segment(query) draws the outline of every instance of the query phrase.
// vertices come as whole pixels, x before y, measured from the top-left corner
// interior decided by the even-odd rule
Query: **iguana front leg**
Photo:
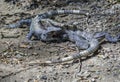
[[[27,37],[28,40],[31,40],[32,36],[38,37],[37,38],[37,39],[41,39],[41,35],[43,31],[44,33],[44,29],[45,30],[43,25],[41,24],[40,23],[40,19],[39,21],[38,16],[34,17],[36,18],[33,18],[30,26],[30,30],[26,37]]]

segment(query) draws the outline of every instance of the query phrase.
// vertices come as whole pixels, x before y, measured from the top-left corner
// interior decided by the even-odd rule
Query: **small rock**
[[[95,78],[93,79],[98,79],[100,77],[97,75],[92,76]]]
[[[20,44],[19,47],[22,48],[27,48],[27,45],[23,44]]]
[[[39,79],[46,80],[47,80],[47,76],[45,75],[44,75]]]
[[[37,80],[35,78],[33,82],[40,82]]]
[[[78,25],[80,23],[78,22],[73,22],[73,25]]]
[[[101,71],[99,70],[95,72],[97,75],[101,75],[100,74]]]
[[[80,73],[77,74],[78,77],[82,77],[87,78],[91,76],[91,73],[87,71],[86,72]]]
[[[47,71],[52,73],[54,70],[52,67],[47,67],[47,69],[46,67]]]
[[[68,57],[68,54],[65,54],[64,57]]]
[[[104,60],[109,58],[109,57],[107,53],[104,55],[99,55],[100,58],[104,59]]]
[[[34,53],[36,52],[32,53],[32,55],[38,55],[38,53]]]
[[[6,52],[3,54],[4,56],[8,55],[8,52]]]
[[[71,82],[81,82],[81,79],[75,79]]]
[[[94,67],[94,64],[89,64],[88,67]]]
[[[57,80],[57,77],[53,77],[54,80]]]
[[[19,54],[16,54],[17,59],[18,58],[19,58],[23,57]]]
[[[91,82],[95,82],[97,81],[93,78],[92,77]]]
[[[69,65],[65,65],[65,68],[69,68],[71,66]]]

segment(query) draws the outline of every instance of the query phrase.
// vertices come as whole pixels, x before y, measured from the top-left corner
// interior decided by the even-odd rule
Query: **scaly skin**
[[[78,48],[79,46],[79,49],[87,49],[89,46],[89,44],[86,39],[81,36],[80,37],[81,34],[78,36],[75,32],[71,30],[72,28],[74,28],[69,25],[63,25],[65,24],[59,23],[59,24],[56,22],[55,21],[53,25],[53,20],[52,22],[52,26],[50,27],[45,28],[45,30],[41,29],[42,31],[41,32],[39,31],[40,34],[39,35],[40,39],[45,42],[53,42],[51,41],[59,42],[68,40],[71,41],[77,45]],[[33,23],[36,25],[36,28],[39,28],[40,31],[39,24],[40,23]],[[46,20],[42,20],[40,21],[45,21],[49,22],[49,21],[45,19]],[[69,26],[70,28],[70,30],[66,30],[68,29],[65,27],[67,26],[68,28],[69,29]],[[37,33],[38,36],[38,33],[36,32],[33,33]]]
[[[41,62],[40,60],[33,61],[29,63],[29,65],[33,65],[38,64],[43,65],[47,65],[55,63],[61,63],[65,62],[79,58],[84,57],[86,57],[90,54],[94,53],[99,47],[100,43],[103,43],[101,42],[105,41],[106,37],[107,38],[109,42],[116,42],[120,40],[120,34],[119,34],[115,37],[113,37],[107,33],[105,33],[102,35],[100,34],[104,32],[100,32],[95,34],[91,34],[84,32],[78,31],[74,31],[75,33],[79,35],[80,33],[81,35],[81,36],[85,38],[87,40],[88,40],[89,45],[90,43],[90,47],[87,49],[83,51],[72,55],[61,59],[53,59],[55,60]],[[70,36],[69,36],[70,38],[72,37]],[[69,30],[68,32],[70,32]]]
[[[55,63],[61,63],[65,62],[76,59],[81,57],[85,57],[89,55],[90,54],[94,53],[99,47],[99,41],[98,40],[94,38],[95,39],[91,39],[90,43],[89,41],[90,47],[89,48],[83,51],[72,55],[58,60],[54,60],[42,62],[39,60],[34,61],[29,63],[29,65],[33,65],[38,64],[43,65],[47,65]]]
[[[59,41],[60,39],[63,40],[66,38],[67,38],[67,36],[62,39],[63,35],[64,37],[66,33],[59,27],[57,27],[51,26],[46,28],[46,26],[45,28],[43,24],[42,26],[42,22],[43,22],[41,19],[40,23],[37,15],[36,17],[32,19],[32,22],[30,27],[30,31],[28,35],[27,36],[27,37],[29,41],[34,34],[35,38],[36,36],[37,38],[38,39],[45,42],[49,42],[55,40]],[[50,35],[49,38],[46,39],[46,34]],[[52,38],[53,37],[55,38]]]
[[[46,27],[44,27],[44,26],[41,21],[43,19],[45,19],[56,15],[65,14],[78,14],[87,15],[88,17],[88,13],[78,10],[56,10],[54,11],[53,11],[45,13],[38,15],[34,18],[33,17],[32,22],[30,27],[30,31],[27,37],[29,40],[30,40],[32,36],[34,36],[38,38],[39,39],[41,39],[41,35],[45,33],[44,32],[48,33],[48,34],[53,31],[45,32],[49,30],[45,28],[48,28]],[[120,38],[119,34],[117,38],[113,38],[108,34],[106,33],[102,35],[100,33],[100,36],[93,36],[87,37],[83,35],[79,35],[81,36],[87,40],[88,42],[89,45],[90,43],[90,47],[87,49],[79,53],[75,54],[74,54],[71,56],[64,58],[58,60],[46,61],[42,63],[38,61],[37,63],[37,61],[34,63],[47,64],[56,63],[60,63],[72,60],[77,58],[84,57],[88,56],[89,54],[93,53],[98,49],[99,45],[100,44],[102,40],[106,39],[111,42],[115,42],[118,41],[119,37]],[[68,36],[71,41],[75,41],[75,40],[71,38],[71,33],[68,32],[71,32],[67,30],[67,31],[64,32],[68,35]],[[76,35],[73,35],[73,37],[76,37]],[[78,34],[80,33],[76,34],[79,36]],[[90,34],[86,35],[89,36],[89,35]],[[56,31],[56,30],[53,30],[54,31]],[[59,31],[58,29],[57,32],[58,31]],[[83,34],[85,34],[84,32]],[[33,62],[32,64],[34,64]],[[80,41],[79,42],[80,44]]]
[[[73,14],[82,15],[89,16],[89,15],[88,11],[82,10],[52,10],[54,11],[49,11],[45,13],[38,15],[39,19],[39,20],[49,18],[57,15],[68,14]]]
[[[88,11],[82,10],[52,10],[54,11],[50,11],[42,14],[38,14],[37,17],[40,22],[42,18],[43,19],[44,19],[52,17],[57,15],[66,14],[75,14],[82,15],[89,16],[89,15]],[[14,28],[21,27],[23,24],[30,25],[32,21],[32,19],[23,19],[21,20],[16,23],[8,25],[5,26],[9,28]]]
[[[47,42],[54,41],[58,41],[56,42],[60,41],[59,42],[68,40],[76,44],[76,46],[80,49],[86,49],[90,46],[89,45],[88,41],[84,38],[82,38],[84,37],[80,35],[82,35],[82,31],[81,34],[77,34],[75,31],[78,29],[73,25],[70,25],[56,22],[52,20],[48,19],[43,19],[40,21],[46,21],[51,24],[52,24],[52,29],[51,27],[47,27],[45,32],[41,34],[41,40]]]
[[[66,14],[75,14],[88,16],[89,15],[88,11],[78,10],[52,10],[54,11],[50,11],[42,14],[37,15],[36,17],[31,20],[32,19],[26,19],[18,21],[16,24],[11,24],[6,27],[13,28],[20,27],[24,24],[30,25],[30,31],[28,35],[27,36],[27,37],[29,41],[32,37],[33,36],[38,37],[36,38],[40,39],[40,35],[42,31],[43,28],[47,28],[43,26],[45,25],[42,25],[42,23],[40,23],[43,18],[44,19],[49,18],[57,15]],[[40,25],[37,24],[35,23],[39,23],[39,24]],[[30,24],[31,22],[31,26]],[[37,27],[39,26],[39,28]]]
[[[33,17],[30,27],[30,31],[27,36],[26,36],[29,41],[32,37],[33,36],[37,37],[38,39],[42,38],[39,36],[42,34],[43,30],[45,30],[41,24],[39,24],[39,20],[37,15],[34,19]]]
[[[86,15],[87,17],[88,13],[87,12],[79,10],[54,10],[52,11],[51,11],[38,15],[33,19],[30,27],[30,31],[28,35],[27,36],[27,37],[29,41],[34,34],[35,37],[36,35],[38,39],[40,39],[39,35],[40,37],[40,32],[38,32],[38,29],[40,31],[42,27],[43,28],[45,29],[47,27],[44,27],[44,24],[43,26],[41,20],[44,19],[49,18],[56,15],[67,14],[73,14]],[[39,24],[39,29],[38,26],[38,22]],[[36,25],[37,25],[37,26],[36,27]]]
[[[74,31],[72,32],[68,31],[69,32],[68,35],[70,39],[73,40],[75,39],[73,39],[74,35],[72,37],[71,34],[72,36],[73,32],[75,32],[75,34],[79,34],[78,35],[82,33],[83,35],[82,35],[86,40],[87,38],[89,45],[90,43],[90,47],[87,49],[79,53],[76,53],[70,56],[57,60],[58,59],[49,61],[41,62],[40,60],[36,60],[29,63],[29,65],[33,65],[38,64],[43,65],[47,65],[55,63],[61,63],[69,61],[75,59],[82,57],[85,57],[92,53],[93,53],[97,50],[99,46],[99,42],[98,39],[94,38],[93,37],[91,34],[89,40],[88,37],[84,37],[89,34],[79,31],[78,33],[78,31]],[[84,35],[85,33],[87,35]],[[70,35],[70,36],[69,36],[69,35]]]

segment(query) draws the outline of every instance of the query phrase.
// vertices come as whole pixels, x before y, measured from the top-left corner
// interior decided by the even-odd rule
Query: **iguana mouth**
[[[61,28],[56,28],[56,30],[53,26],[52,28],[54,28],[54,30],[49,30],[51,29],[45,30],[46,31],[42,34],[41,35],[41,40],[45,42],[59,42],[68,40],[68,37],[64,30],[60,29]],[[50,26],[49,28],[51,28]]]

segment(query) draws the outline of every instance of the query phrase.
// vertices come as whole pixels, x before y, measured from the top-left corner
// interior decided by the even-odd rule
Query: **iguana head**
[[[48,27],[45,31],[44,29],[44,33],[43,31],[41,35],[41,40],[47,42],[52,42],[57,41],[55,42],[60,42],[64,40],[67,40],[68,38],[67,33],[66,35],[65,31],[58,27]]]

